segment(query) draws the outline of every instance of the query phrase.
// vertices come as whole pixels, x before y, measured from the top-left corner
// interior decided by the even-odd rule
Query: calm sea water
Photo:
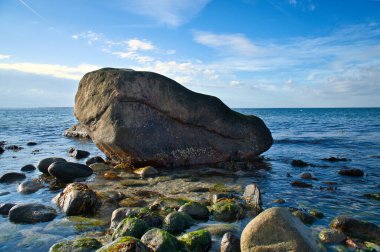
[[[366,193],[380,192],[380,108],[362,108],[360,109],[235,109],[241,113],[257,115],[263,119],[271,130],[275,141],[271,149],[264,154],[271,169],[254,177],[239,178],[235,182],[243,185],[253,183],[259,184],[263,194],[264,207],[270,207],[275,205],[272,200],[280,198],[285,199],[285,206],[318,209],[326,215],[312,226],[315,232],[329,223],[333,217],[343,214],[380,224],[380,202],[362,197]],[[19,171],[21,167],[27,164],[37,164],[40,159],[52,156],[67,157],[67,152],[70,147],[78,148],[90,151],[92,155],[102,155],[92,142],[72,139],[63,136],[64,130],[76,123],[72,108],[39,108],[37,109],[0,109],[0,141],[22,146],[23,150],[17,152],[7,151],[0,155],[0,175],[12,171]],[[45,251],[58,240],[86,231],[82,225],[80,229],[65,224],[65,218],[61,213],[53,222],[30,225],[17,225],[10,223],[6,217],[0,216],[0,251]],[[46,188],[30,195],[17,194],[17,184],[5,185],[0,183],[0,192],[11,192],[7,195],[0,196],[0,203],[11,202],[39,202],[53,206],[51,199],[57,194]],[[318,180],[313,182],[313,189],[302,189],[291,187],[290,182],[297,178],[301,172],[312,172]],[[366,176],[359,178],[345,177],[338,175],[338,171],[345,167],[351,167],[363,169]],[[301,159],[316,166],[296,169],[290,165],[291,159]],[[319,190],[324,181],[332,181],[337,183],[337,190],[333,191]],[[349,162],[330,163],[322,160],[331,156],[350,158]],[[27,174],[28,178],[36,178],[40,173],[36,171]],[[25,145],[31,140],[39,144],[31,147]],[[288,178],[287,173],[293,176]]]

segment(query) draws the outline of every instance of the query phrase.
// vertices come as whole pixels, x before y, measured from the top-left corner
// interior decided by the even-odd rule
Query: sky
[[[138,0],[0,0],[0,107],[62,107],[73,106],[78,83],[85,73],[105,67],[130,68],[136,70],[153,71],[171,78],[194,91],[216,96],[232,108],[333,107],[380,107],[380,0]]]

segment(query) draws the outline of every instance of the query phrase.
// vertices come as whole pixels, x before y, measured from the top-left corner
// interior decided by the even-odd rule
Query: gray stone
[[[133,237],[128,236],[124,236],[119,238],[112,242],[102,247],[95,252],[153,252],[149,248],[138,239]]]
[[[64,136],[68,137],[79,138],[90,139],[90,137],[85,127],[79,123],[72,126],[72,127],[68,129],[64,132]]]
[[[262,210],[262,206],[261,193],[259,187],[255,184],[250,184],[245,187],[245,190],[243,196],[244,199],[246,204],[251,207],[257,210],[257,212],[261,212]]]
[[[86,74],[80,82],[75,101],[74,113],[80,123],[84,125],[95,144],[109,157],[113,159],[138,165],[180,166],[213,163],[229,160],[242,160],[251,159],[270,148],[273,142],[271,133],[262,120],[252,115],[247,116],[231,110],[218,99],[214,97],[193,92],[167,77],[151,72],[143,72],[130,70],[105,68]]]
[[[177,252],[181,250],[181,245],[179,241],[172,235],[166,231],[161,229],[155,228],[148,230],[143,236],[142,235],[141,241],[149,248],[153,251],[158,252]]]
[[[28,172],[36,170],[36,167],[34,165],[30,164],[23,166],[21,169],[22,172]]]
[[[327,243],[339,243],[343,242],[347,238],[345,234],[342,232],[338,230],[330,229],[323,229],[319,234],[319,238],[322,242]]]
[[[181,212],[183,212],[189,215],[194,219],[203,220],[208,220],[209,216],[209,211],[207,207],[197,202],[188,202],[181,206],[178,211]]]
[[[91,154],[87,151],[75,149],[74,151],[70,152],[70,156],[75,158],[76,159],[80,159],[88,157]]]
[[[47,158],[40,160],[37,166],[38,170],[43,173],[48,173],[48,168],[52,163],[57,162],[66,162],[66,160],[62,158],[58,157],[49,157],[51,158]]]
[[[24,180],[26,178],[25,174],[21,173],[14,172],[10,172],[5,174],[0,177],[0,183],[11,183]]]
[[[8,217],[11,222],[20,223],[28,223],[47,222],[52,220],[56,217],[57,213],[55,209],[51,207],[36,203],[28,203],[26,204],[18,204],[11,208],[9,212]]]
[[[86,165],[90,166],[91,164],[100,163],[105,163],[105,161],[102,157],[98,156],[93,157],[89,158],[86,162]]]
[[[224,234],[222,238],[220,248],[220,252],[240,252],[240,239],[236,236],[233,234],[229,232],[228,232]]]
[[[91,175],[92,175],[93,171],[91,168],[85,165],[77,163],[69,162],[54,162],[49,166],[48,170],[49,174],[57,178],[57,180],[65,182],[72,182],[74,179],[87,177]]]
[[[180,212],[172,212],[165,217],[164,222],[164,229],[172,233],[179,233],[183,231],[193,225],[193,221],[191,217],[188,214]]]
[[[0,215],[8,215],[9,212],[12,207],[16,205],[17,204],[11,203],[2,203],[4,204],[0,204]]]
[[[20,184],[18,188],[18,192],[22,193],[23,194],[30,194],[35,192],[44,187],[43,186],[41,183],[30,180],[29,181],[25,181]]]

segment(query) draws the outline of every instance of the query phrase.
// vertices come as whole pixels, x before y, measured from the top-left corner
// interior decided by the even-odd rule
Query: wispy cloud
[[[6,59],[10,59],[11,57],[11,55],[4,54],[0,54],[0,60]]]
[[[121,4],[124,8],[131,12],[148,17],[152,19],[160,24],[166,25],[174,27],[181,25],[189,21],[195,16],[207,5],[210,0],[167,0],[158,2],[154,0],[142,0],[138,1],[123,1]]]
[[[22,63],[0,63],[0,70],[10,70],[41,75],[54,76],[52,77],[67,79],[80,80],[85,73],[101,68],[101,67],[94,65],[83,64],[73,67],[63,65],[49,64],[45,64],[29,63],[26,62]]]
[[[42,20],[44,21],[48,21],[42,16],[34,9],[23,0],[17,0],[31,12],[36,16]]]
[[[100,41],[103,39],[103,34],[99,33],[96,33],[90,30],[88,31],[77,34],[72,35],[72,37],[74,40],[85,39],[89,45],[91,45],[95,42]]]

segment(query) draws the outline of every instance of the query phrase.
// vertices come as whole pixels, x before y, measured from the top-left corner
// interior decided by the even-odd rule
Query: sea
[[[316,209],[324,214],[323,218],[316,221],[311,227],[314,233],[328,226],[330,221],[338,215],[346,215],[380,225],[380,201],[365,197],[364,194],[380,192],[380,108],[312,108],[268,109],[239,108],[233,109],[244,114],[255,115],[262,118],[271,131],[274,139],[274,145],[263,156],[269,168],[255,176],[239,179],[236,183],[257,183],[261,189],[264,209],[276,205],[272,202],[277,199],[284,199],[285,203],[280,206],[307,209]],[[8,172],[19,172],[21,167],[28,164],[37,164],[42,158],[54,156],[64,157],[71,161],[77,161],[68,157],[68,149],[72,147],[88,151],[93,155],[103,155],[91,141],[67,138],[62,133],[77,122],[73,114],[73,108],[29,108],[27,109],[0,109],[0,141],[6,141],[7,145],[17,145],[24,148],[18,151],[6,151],[0,155],[0,176]],[[53,222],[34,224],[14,224],[9,222],[6,216],[0,216],[0,251],[47,251],[51,245],[58,241],[86,232],[86,224],[70,226],[61,212]],[[55,207],[52,198],[58,193],[47,188],[42,189],[35,193],[27,195],[17,193],[17,184],[0,184],[0,203],[38,202]],[[311,172],[317,180],[312,180],[313,188],[297,188],[290,185],[292,181],[298,179],[302,172]],[[338,171],[345,168],[359,168],[366,174],[362,177],[348,177],[339,175]],[[293,167],[290,162],[295,159],[300,159],[313,165],[303,168]],[[330,162],[323,160],[330,157],[346,158],[350,161],[338,162]],[[36,178],[41,174],[37,171],[26,173],[28,179]],[[326,190],[327,186],[325,182],[336,182],[332,190]],[[26,146],[29,141],[37,142],[36,146]],[[10,194],[2,195],[5,191]]]

